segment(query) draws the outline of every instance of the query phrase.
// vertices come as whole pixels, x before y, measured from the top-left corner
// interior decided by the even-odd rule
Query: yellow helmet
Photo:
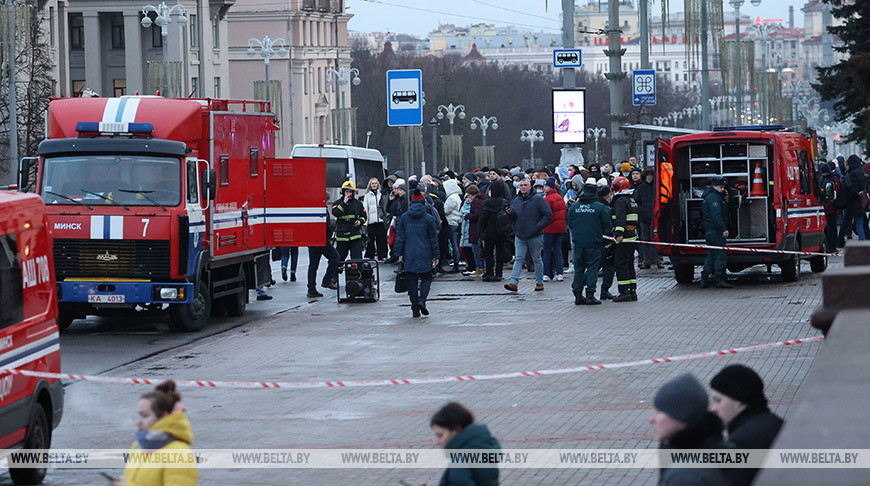
[[[355,184],[351,181],[347,181],[342,184],[341,189],[342,191],[347,190],[351,190],[355,191],[357,190]]]

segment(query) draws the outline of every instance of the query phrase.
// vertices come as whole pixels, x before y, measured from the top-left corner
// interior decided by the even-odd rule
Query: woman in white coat
[[[447,221],[450,231],[447,235],[452,246],[453,260],[453,272],[459,272],[459,266],[460,256],[458,241],[458,233],[460,229],[460,221],[461,223],[460,211],[463,201],[462,202],[461,190],[458,183],[455,179],[448,179],[442,184],[447,195],[447,198],[444,205],[444,209]]]
[[[377,253],[377,260],[384,261],[387,257],[387,218],[386,205],[389,199],[384,196],[380,183],[377,178],[371,178],[367,186],[367,191],[363,200],[363,205],[366,213],[367,245],[365,255],[366,259],[372,259]]]

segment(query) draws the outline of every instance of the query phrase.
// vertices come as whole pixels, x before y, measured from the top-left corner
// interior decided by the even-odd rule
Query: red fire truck
[[[730,196],[728,201],[729,231],[728,246],[819,252],[827,252],[825,233],[827,224],[823,207],[817,200],[820,190],[816,177],[818,145],[814,134],[810,131],[800,132],[776,126],[727,128],[676,137],[670,140],[658,139],[656,145],[656,182],[659,188],[659,196],[656,201],[653,228],[655,240],[663,242],[704,244],[702,193],[709,185],[714,175],[724,176],[728,182]],[[782,270],[783,281],[795,281],[799,278],[801,256],[767,253],[728,252],[728,269],[736,272],[757,264],[778,265]],[[706,255],[706,250],[660,247],[662,253],[670,256],[678,283],[689,283],[693,281],[695,265],[702,265]],[[812,271],[822,272],[827,266],[826,256],[809,257]]]
[[[0,191],[0,271],[0,369],[14,369],[60,373],[60,359],[55,278],[52,271],[53,261],[51,236],[44,206],[39,196]],[[21,447],[32,449],[49,449],[52,431],[60,422],[63,410],[63,390],[61,380],[38,378],[0,373],[0,450]],[[16,468],[10,468],[10,474],[15,484],[40,484],[46,473],[44,468]]]
[[[269,248],[288,246],[320,246],[325,244],[326,200],[324,159],[278,159],[274,157],[276,122],[266,102],[207,99],[172,99],[150,96],[130,96],[117,98],[75,98],[51,100],[48,113],[47,138],[39,146],[37,189],[44,201],[55,240],[54,251],[61,329],[68,327],[73,319],[134,310],[161,310],[168,307],[170,329],[178,331],[199,331],[213,311],[239,317],[245,310],[249,291],[271,282]],[[32,167],[22,167],[23,175]]]

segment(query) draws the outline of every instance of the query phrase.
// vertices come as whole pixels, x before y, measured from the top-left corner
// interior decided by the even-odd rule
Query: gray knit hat
[[[708,395],[701,383],[691,374],[686,373],[675,378],[664,384],[656,394],[653,402],[655,407],[678,421],[688,424],[697,423],[708,409]]]

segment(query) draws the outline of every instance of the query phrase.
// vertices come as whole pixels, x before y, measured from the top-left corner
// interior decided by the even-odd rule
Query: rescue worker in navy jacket
[[[720,176],[713,176],[710,186],[703,193],[702,213],[705,230],[705,240],[707,245],[716,246],[725,246],[729,233],[727,227],[728,216],[726,203],[723,197],[726,191],[726,179]],[[708,250],[701,276],[701,288],[707,288],[710,284],[709,279],[712,274],[715,279],[715,286],[721,288],[732,288],[733,286],[727,282],[725,275],[727,264],[727,250]]]
[[[575,305],[598,305],[602,302],[595,298],[595,294],[598,275],[602,260],[603,234],[611,234],[611,218],[610,209],[603,203],[597,200],[597,184],[585,184],[577,202],[571,205],[567,212],[567,225],[571,233],[574,244],[574,263],[575,273],[572,288],[575,298]],[[584,283],[586,290],[585,298],[583,294]]]
[[[783,420],[768,409],[768,402],[763,392],[763,381],[755,371],[743,365],[735,364],[723,368],[711,381],[710,386],[712,390],[712,411],[718,415],[727,428],[726,446],[738,449],[769,449],[783,424]],[[748,468],[730,469],[722,469],[726,479],[731,486],[749,486],[759,470]]]
[[[365,209],[361,202],[354,197],[356,193],[356,185],[351,181],[347,181],[341,186],[342,198],[333,203],[331,210],[336,219],[336,247],[341,261],[346,260],[349,251],[351,259],[361,259],[363,249],[361,228],[367,219]]]
[[[636,248],[638,220],[638,208],[633,196],[633,191],[630,187],[629,179],[620,176],[614,180],[612,189],[614,193],[612,202],[613,232],[616,243],[614,256],[619,294],[614,298],[612,302],[625,302],[638,300],[636,291],[637,287],[636,271],[634,265],[634,253]]]

